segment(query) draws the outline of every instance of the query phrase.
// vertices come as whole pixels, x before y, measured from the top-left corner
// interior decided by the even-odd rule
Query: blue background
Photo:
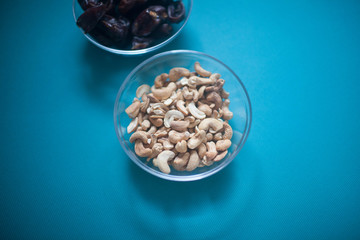
[[[185,183],[170,182],[153,177],[133,164],[121,148],[114,131],[112,110],[117,90],[132,68],[155,53],[140,57],[122,57],[105,52],[88,43],[74,23],[70,1],[33,1],[29,3],[16,0],[2,2],[0,51],[0,202],[0,234],[3,239],[27,238],[112,239],[360,239],[360,124],[360,1],[299,1],[225,1],[195,0],[192,15],[188,24],[179,38],[161,50],[190,49],[208,53],[228,64],[241,78],[248,90],[253,106],[253,123],[248,140],[237,158],[223,171],[205,180]]]

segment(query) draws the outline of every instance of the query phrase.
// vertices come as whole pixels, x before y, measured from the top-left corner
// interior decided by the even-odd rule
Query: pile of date
[[[84,12],[77,18],[77,25],[83,30],[85,34],[88,34],[99,43],[106,46],[122,49],[130,49],[134,50],[147,48],[159,42],[172,35],[173,29],[172,24],[181,22],[185,17],[185,7],[181,0],[178,1],[174,0],[77,0]]]

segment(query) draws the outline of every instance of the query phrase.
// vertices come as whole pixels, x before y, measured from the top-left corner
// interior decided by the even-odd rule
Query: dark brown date
[[[172,4],[169,5],[167,9],[168,15],[169,20],[174,23],[178,23],[184,19],[185,17],[185,8],[182,2],[180,1],[181,2],[176,2]]]
[[[98,4],[100,5],[90,8],[89,8],[81,15],[79,17],[77,21],[77,25],[84,30],[85,33],[87,33],[94,29],[95,28],[97,24],[104,15],[107,9],[107,6],[102,3]]]
[[[133,35],[142,37],[149,36],[162,22],[166,20],[168,16],[167,15],[165,7],[157,5],[155,6],[151,6],[141,12],[140,14],[135,20],[132,27],[132,31]]]
[[[100,29],[111,39],[115,42],[124,43],[126,40],[129,31],[130,23],[125,17],[121,17],[115,18],[111,16],[105,14],[98,24],[99,29]]]
[[[105,46],[110,47],[114,45],[115,44],[114,41],[113,41],[99,29],[97,27],[90,32],[89,33],[90,36],[99,43]]]
[[[130,11],[136,7],[143,5],[146,3],[147,3],[148,0],[120,0],[120,1],[117,8],[118,8],[118,12],[125,15],[129,13]]]

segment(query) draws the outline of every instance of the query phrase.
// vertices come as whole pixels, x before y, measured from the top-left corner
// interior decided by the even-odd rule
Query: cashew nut
[[[228,139],[224,139],[226,140],[220,140],[216,142],[216,150],[219,151],[224,151],[228,149],[231,145],[231,141]]]
[[[193,132],[195,125],[196,127],[200,122],[200,120],[198,119],[194,119],[196,118],[192,116],[188,116],[183,120],[188,121],[189,121],[190,125],[189,123],[188,130],[192,132]]]
[[[149,130],[147,132],[149,135],[154,134],[157,130],[158,129],[154,126],[151,126]]]
[[[141,124],[142,129],[145,131],[147,131],[147,129],[149,129],[151,124],[149,120],[144,120]]]
[[[214,142],[212,140],[211,142],[207,142],[206,144],[207,148],[207,152],[205,153],[205,157],[207,161],[209,161],[213,160],[218,153],[216,149],[216,146]]]
[[[215,110],[213,110],[211,117],[216,119],[220,119],[222,116],[222,110],[220,108],[219,111]],[[221,110],[221,114],[220,111],[220,109]]]
[[[140,111],[143,113],[145,113],[147,110],[149,106],[150,102],[150,98],[146,96],[148,95],[144,94],[142,98],[143,100],[142,104],[141,102]]]
[[[184,140],[188,140],[190,136],[190,133],[188,131],[184,132],[178,132],[174,130],[172,130],[168,133],[169,139],[169,141],[172,143],[177,144],[177,142]]]
[[[190,123],[189,121],[172,121],[170,124],[171,129],[173,129],[180,132],[185,131],[187,130]]]
[[[157,115],[164,116],[166,112],[162,109],[153,109],[149,112],[151,112]]]
[[[224,139],[223,138],[222,133],[220,132],[216,132],[218,133],[214,134],[214,140],[216,141]],[[225,124],[224,127],[225,129]]]
[[[152,147],[152,154],[147,158],[147,162],[148,161],[153,158],[157,157],[159,153],[160,154],[163,150],[163,144],[159,143],[155,143]]]
[[[206,141],[212,141],[213,139],[213,134],[209,133],[207,133],[206,136]]]
[[[228,99],[226,99],[223,103],[222,112],[223,110],[223,116],[224,120],[228,120],[232,119],[233,115],[233,114],[229,109],[230,100]]]
[[[172,104],[173,100],[172,98],[171,100],[171,97],[167,99],[164,101],[164,103],[166,106],[170,106]]]
[[[185,106],[185,102],[182,100],[178,100],[176,103],[176,105],[177,109],[185,115],[188,115],[189,114]]]
[[[159,129],[153,134],[158,138],[165,137],[169,134],[168,133],[164,127]]]
[[[144,94],[146,94],[150,92],[150,86],[146,84],[142,84],[144,85],[139,86],[136,91],[136,96],[137,98],[141,98]]]
[[[197,74],[198,74],[203,77],[210,77],[212,73],[202,68],[199,62],[195,62],[194,67],[195,70]]]
[[[168,162],[174,158],[175,157],[175,153],[171,151],[167,150],[165,150],[158,155],[156,159],[157,166],[160,170],[162,172],[166,174],[169,174],[170,172],[170,168],[168,164]]]
[[[194,127],[198,126],[198,124],[202,121],[200,119],[196,119],[194,122],[190,123],[188,128],[194,128]]]
[[[196,150],[191,150],[190,153],[190,157],[187,165],[186,168],[187,171],[191,171],[198,167],[200,160],[200,159]]]
[[[176,92],[173,92],[171,96],[167,99],[164,101],[164,104],[167,106],[173,107],[171,106],[170,105],[178,98],[178,94],[177,96]]]
[[[151,140],[152,139],[148,139],[147,133],[143,131],[138,131],[134,133],[133,133],[130,138],[129,140],[131,144],[132,143],[136,140],[140,140],[145,144],[149,144]]]
[[[216,92],[220,92],[220,91],[222,88],[225,82],[226,81],[222,79],[218,79],[218,81],[217,79],[215,85],[207,87],[206,86],[205,92],[210,92],[214,91]]]
[[[203,140],[202,144],[203,143],[206,144],[208,142],[207,137],[207,135]]]
[[[221,97],[218,93],[213,91],[214,92],[209,93],[206,98],[207,101],[212,102],[215,104],[215,109],[219,109],[221,107],[222,103],[222,99]]]
[[[195,121],[195,117],[191,116],[186,116],[184,120],[186,121],[190,121],[188,122],[193,123]]]
[[[214,83],[219,79],[221,78],[221,75],[218,73],[213,73],[209,78],[213,80],[214,82]]]
[[[206,145],[203,143],[201,143],[197,148],[199,157],[201,158],[199,159],[203,159],[203,157],[204,157],[207,150]]]
[[[194,128],[195,132],[195,133],[199,133],[200,130],[197,126]]]
[[[190,80],[186,77],[181,78],[177,83],[176,83],[179,88],[184,87],[182,86],[188,85],[188,80]]]
[[[158,103],[151,103],[150,105],[151,109],[150,113],[151,111],[160,110],[161,110],[163,116],[169,109],[168,106],[167,107],[164,103],[160,102]]]
[[[199,110],[205,113],[207,117],[210,117],[212,113],[212,109],[208,106],[210,105],[202,104],[198,107]]]
[[[177,68],[172,68],[170,71],[168,76],[170,81],[173,82],[174,82],[181,78],[182,77],[189,77],[190,73],[190,71],[188,69],[179,67],[175,67]]]
[[[226,149],[225,151],[218,154],[213,160],[214,162],[222,160],[227,154],[228,152]]]
[[[180,171],[184,171],[185,169],[185,167],[188,163],[190,157],[190,153],[186,152],[187,153],[180,153],[174,160],[172,164],[172,165],[176,170]]]
[[[140,140],[136,140],[135,143],[135,148],[134,146],[135,152],[136,154],[141,157],[149,157],[152,153],[152,149],[148,148],[145,148],[142,141]]]
[[[174,91],[177,89],[176,84],[172,82],[171,81],[167,87],[157,88],[156,89],[154,85],[151,89],[153,95],[159,100],[163,100],[169,98],[173,92]]]
[[[131,105],[127,108],[126,109],[125,111],[130,118],[134,118],[138,115],[140,108],[141,103],[140,102],[139,100],[135,99]]]
[[[163,125],[163,119],[161,118],[156,118],[152,116],[151,115],[149,119],[150,121],[154,126],[159,127]]]
[[[177,97],[176,97],[175,101],[184,100],[182,93],[182,90],[180,89],[178,89],[176,93]]]
[[[204,95],[204,91],[205,93],[206,86],[201,86],[198,91],[199,93],[199,94],[198,98],[201,99]]]
[[[198,147],[203,141],[205,138],[206,140],[206,132],[203,130],[201,130],[194,135],[194,136],[189,139],[188,144],[188,148],[190,149],[194,149]]]
[[[196,107],[194,102],[190,102],[192,103],[189,103],[188,108],[189,112],[196,118],[200,119],[204,119],[206,116],[206,114],[205,113],[201,111]]]
[[[193,100],[194,102],[198,102],[199,98],[199,92],[196,90],[191,91],[193,92]]]
[[[138,117],[137,117],[133,119],[130,123],[127,128],[127,133],[129,133],[129,134],[135,130],[137,128],[138,124]]]
[[[168,139],[164,138],[160,139],[158,139],[158,143],[159,142],[163,144],[163,148],[166,150],[169,150],[174,148],[174,145],[171,143],[170,143]]]
[[[231,140],[231,139],[233,135],[233,131],[231,126],[226,122],[223,123],[224,129],[224,133],[222,137],[222,139],[227,139]]]
[[[163,119],[164,117],[164,115],[157,115],[153,114],[155,115],[150,115],[149,118],[149,120],[154,119]]]
[[[183,153],[187,151],[187,142],[185,140],[183,140],[179,142],[175,145],[176,152],[177,150],[179,153]]]
[[[203,120],[202,120],[199,125],[199,130],[203,130],[208,131],[208,129],[210,133],[215,133],[219,131],[223,128],[223,122],[217,119],[213,118],[207,118]]]
[[[147,96],[150,100],[151,103],[159,103],[160,102],[159,99],[156,98],[153,94],[154,93],[149,93]]]
[[[168,77],[168,74],[167,73],[163,73],[159,75],[155,78],[154,84],[156,88],[160,88],[164,86],[164,84],[166,81]]]
[[[140,111],[137,117],[138,119],[138,123],[140,124],[143,120],[144,116],[143,118],[143,113],[141,112]]]
[[[168,110],[170,111],[166,112],[164,119],[164,126],[169,128],[170,127],[170,123],[176,118],[177,119],[184,119],[184,117],[183,113],[177,110]]]
[[[192,100],[194,96],[194,92],[190,91],[186,86],[182,89],[182,92],[184,99],[188,100]]]
[[[193,86],[206,85],[210,85],[214,84],[216,80],[214,79],[209,78],[205,78],[194,76],[193,76],[189,78],[188,83],[189,86]]]

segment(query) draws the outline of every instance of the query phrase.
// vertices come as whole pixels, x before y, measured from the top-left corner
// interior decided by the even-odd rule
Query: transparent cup
[[[226,167],[236,156],[243,146],[248,136],[251,124],[252,115],[250,99],[244,85],[236,74],[222,62],[213,57],[203,53],[186,50],[175,50],[158,54],[148,59],[136,67],[127,77],[122,84],[117,95],[114,108],[114,121],[116,133],[122,147],[131,160],[142,169],[158,177],[169,180],[178,181],[191,181],[201,179],[212,175]],[[136,94],[136,90],[140,85],[145,84],[152,86],[156,76],[162,73],[168,73],[171,68],[176,67],[182,67],[193,70],[194,62],[198,60],[204,68],[212,72],[220,73],[225,82],[224,89],[230,93],[229,99],[230,103],[229,109],[233,112],[233,117],[229,122],[233,130],[232,144],[226,157],[222,160],[210,166],[200,167],[192,171],[177,171],[171,167],[171,174],[163,174],[157,167],[153,166],[152,161],[147,162],[145,158],[138,157],[135,153],[133,144],[129,142],[130,134],[127,133],[127,127],[131,120],[124,111],[132,102]]]
[[[130,50],[114,48],[103,45],[98,42],[88,34],[83,33],[86,38],[92,43],[98,47],[109,52],[122,55],[139,55],[148,53],[157,50],[166,45],[172,41],[177,37],[178,37],[180,33],[183,29],[188,21],[191,14],[192,7],[193,3],[193,0],[182,0],[186,11],[185,19],[181,22],[177,24],[172,24],[173,29],[172,33],[169,37],[164,39],[152,46],[144,49],[134,50]],[[77,0],[73,0],[73,15],[76,23],[79,16],[84,12]],[[79,28],[81,31],[83,30]]]

